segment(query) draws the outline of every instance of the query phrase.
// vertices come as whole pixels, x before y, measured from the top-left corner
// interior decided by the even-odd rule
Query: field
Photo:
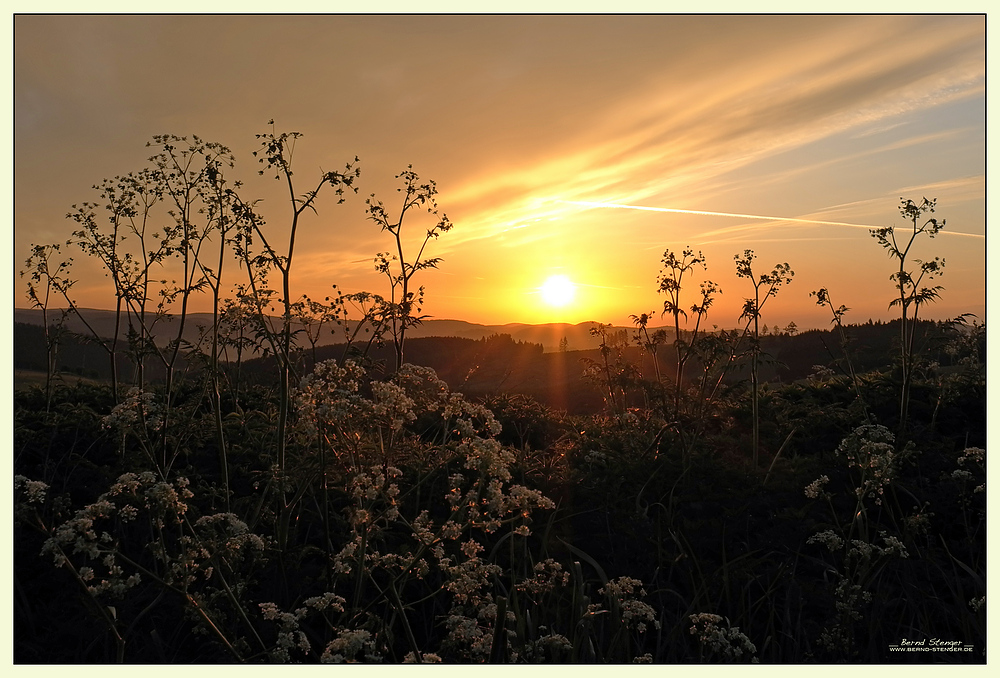
[[[70,375],[46,395],[43,371],[15,392],[16,552],[15,660],[19,662],[441,661],[668,662],[981,662],[985,660],[985,423],[982,333],[928,324],[953,361],[915,381],[911,420],[904,443],[896,440],[899,377],[889,366],[858,375],[860,398],[846,375],[820,375],[762,387],[759,464],[752,464],[751,409],[746,380],[735,380],[707,409],[685,400],[678,412],[657,384],[639,379],[622,389],[630,406],[614,410],[605,384],[578,382],[602,411],[570,415],[523,394],[495,390],[467,400],[428,369],[405,366],[398,372],[350,363],[321,362],[292,393],[296,417],[289,429],[284,470],[275,465],[276,388],[258,379],[222,393],[218,420],[206,396],[205,374],[192,367],[176,381],[169,405],[158,385],[122,392],[117,406],[109,381]],[[894,650],[902,641],[955,640],[972,650]],[[546,355],[579,362],[584,352]],[[484,371],[509,364],[501,353]],[[222,383],[238,384],[230,368]]]
[[[272,245],[273,233],[225,175],[229,149],[196,138],[154,137],[152,167],[97,186],[100,202],[74,206],[75,231],[69,244],[35,245],[23,273],[39,324],[14,326],[20,376],[14,394],[14,660],[19,663],[439,662],[448,663],[984,663],[986,659],[986,329],[969,315],[936,322],[919,315],[941,294],[942,259],[914,260],[908,244],[940,232],[933,201],[900,201],[900,215],[913,227],[872,229],[875,242],[889,254],[891,321],[852,324],[824,287],[811,295],[831,320],[827,330],[767,327],[769,303],[796,275],[786,262],[764,269],[749,248],[733,258],[745,299],[737,328],[713,328],[708,315],[721,290],[708,279],[694,292],[690,277],[704,272],[705,256],[692,249],[664,252],[658,284],[663,312],[633,315],[629,329],[592,322],[589,351],[559,339],[556,351],[506,335],[418,338],[425,293],[418,274],[440,263],[425,250],[452,227],[435,203],[436,187],[409,169],[399,175],[402,210],[394,214],[372,195],[366,209],[395,252],[375,255],[385,294],[337,292],[322,301],[293,296],[294,234],[320,193],[352,193],[358,171],[325,172],[310,192],[295,191],[288,150],[299,134],[260,134],[260,164],[289,187],[288,248]],[[99,331],[75,301],[69,248],[103,265],[115,295]],[[414,239],[402,228],[407,211],[430,218],[431,227]],[[197,301],[211,312],[187,314]]]

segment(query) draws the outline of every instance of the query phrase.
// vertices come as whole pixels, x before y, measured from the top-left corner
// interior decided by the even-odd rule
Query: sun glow
[[[559,307],[565,306],[572,302],[575,297],[576,291],[576,285],[564,275],[553,275],[548,278],[540,288],[540,291],[545,302],[552,306]]]

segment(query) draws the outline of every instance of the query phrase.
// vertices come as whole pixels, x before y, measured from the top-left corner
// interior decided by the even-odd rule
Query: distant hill
[[[599,350],[554,352],[543,352],[542,345],[515,340],[508,334],[497,334],[486,338],[474,339],[463,337],[418,337],[406,341],[405,362],[430,367],[454,390],[474,398],[504,393],[518,393],[531,396],[543,404],[575,413],[600,411],[603,403],[602,392],[584,377],[585,359],[600,360]],[[243,374],[257,379],[273,380],[275,372],[273,358],[255,359],[243,365]],[[390,370],[394,360],[394,349],[391,344],[372,348],[368,357]],[[321,361],[344,356],[344,344],[317,348],[315,359]],[[309,372],[312,366],[312,352],[308,350],[301,353],[301,372]]]
[[[583,375],[587,360],[599,363],[603,360],[588,324],[510,325],[488,326],[450,320],[429,321],[412,333],[406,344],[405,361],[433,368],[450,387],[473,397],[502,393],[524,393],[545,404],[575,413],[595,412],[601,408],[602,392]],[[842,358],[839,337],[831,330],[811,330],[792,336],[787,334],[762,336],[763,359],[760,372],[761,381],[786,383],[810,376],[815,365],[832,366]],[[855,368],[860,372],[888,367],[896,359],[899,321],[888,323],[870,323],[845,327],[851,339],[850,350]],[[57,365],[60,372],[98,379],[110,378],[108,354],[95,342],[70,334],[61,341]],[[36,322],[14,322],[14,364],[17,369],[45,373],[46,352],[39,314],[20,310],[17,316]],[[943,349],[943,330],[939,324],[922,320],[918,340],[925,357],[946,366],[953,360]],[[246,379],[265,383],[274,379],[275,369],[272,358],[245,357],[241,367],[231,366]],[[647,375],[654,373],[651,358],[634,345],[627,349],[627,358]],[[344,344],[325,343],[315,350],[316,361],[344,357]],[[370,357],[386,366],[394,364],[391,344],[373,348]],[[311,371],[314,355],[308,346],[297,353],[299,375]],[[670,343],[659,348],[659,365],[668,372],[676,359]],[[88,320],[95,329],[108,326],[111,313],[98,311]],[[131,368],[124,354],[118,358],[119,373],[126,380]],[[728,383],[747,378],[746,369],[730,372]],[[566,337],[569,350],[544,350]],[[161,377],[154,360],[146,374],[153,380]],[[698,365],[691,363],[688,378],[697,373]],[[194,316],[193,323],[204,322],[207,316]]]
[[[568,350],[586,350],[598,348],[601,340],[590,335],[590,329],[597,323],[587,322],[576,324],[561,323],[485,325],[450,319],[430,319],[407,331],[408,338],[437,337],[458,337],[478,340],[498,334],[506,334],[516,341],[541,344],[544,352],[555,352],[559,350],[560,341],[565,338]],[[66,323],[68,330],[83,335],[89,335],[88,323],[101,338],[114,336],[114,311],[94,309],[79,309],[87,324],[74,314],[69,315]],[[210,313],[193,313],[188,315],[184,338],[192,343],[198,339],[199,327],[209,327],[213,319]],[[42,325],[42,312],[36,309],[14,309],[14,322],[37,325]],[[325,346],[343,341],[343,336],[336,326],[331,330],[324,329],[318,345]],[[170,335],[176,332],[176,319],[164,319],[157,325],[162,335]],[[627,330],[633,332],[635,327],[613,327],[614,331]],[[125,337],[124,330],[119,333]]]
[[[429,320],[412,329],[408,335],[414,337],[446,337],[450,336],[474,339],[481,339],[496,335],[508,335],[515,341],[542,345],[544,352],[555,352],[559,350],[560,342],[565,338],[567,350],[587,350],[599,348],[600,338],[591,335],[590,330],[598,323],[591,321],[575,324],[562,323],[534,324],[511,323],[500,325],[481,325],[458,320]],[[612,327],[613,331],[627,330],[631,331],[636,328]]]

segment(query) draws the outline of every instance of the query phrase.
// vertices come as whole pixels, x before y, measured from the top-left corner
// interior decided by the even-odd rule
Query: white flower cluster
[[[957,463],[961,466],[969,466],[974,468],[978,473],[985,474],[986,453],[984,449],[976,447],[970,447],[965,449],[957,459]],[[975,477],[973,473],[963,468],[953,472],[952,477],[963,482],[971,481]],[[974,493],[985,493],[985,483],[981,483],[974,488]]]
[[[484,548],[476,542],[471,540],[462,545],[462,552],[467,559],[452,565],[450,557],[439,557],[439,565],[447,578],[443,588],[452,594],[453,604],[452,610],[462,607],[478,609],[485,604],[492,604],[493,600],[491,592],[493,578],[502,574],[502,567],[479,558],[478,554]],[[436,550],[436,555],[443,555],[442,550]]]
[[[816,499],[820,497],[824,486],[830,481],[829,477],[823,474],[822,476],[805,487],[805,493],[806,497],[812,499]]]
[[[344,612],[345,599],[329,592],[323,595],[306,599],[303,606],[298,608],[293,612],[282,612],[274,602],[259,603],[263,619],[278,623],[276,644],[270,653],[272,660],[284,663],[291,661],[291,650],[297,650],[307,655],[311,652],[311,644],[307,636],[300,628],[300,622],[308,616],[315,613],[321,613],[328,609],[338,612]],[[324,652],[323,661],[336,661],[327,657]]]
[[[24,476],[20,475],[15,475],[14,480],[14,487],[15,493],[23,493],[23,502],[30,504],[40,504],[44,503],[49,486],[45,483],[40,481],[31,480]]]
[[[886,556],[897,555],[901,558],[908,558],[908,553],[904,545],[897,537],[888,535],[882,530],[880,534],[885,546],[881,546],[861,540],[854,539],[850,540],[849,547],[846,554],[847,559],[852,559],[859,563],[866,564],[870,563],[872,559]],[[844,547],[845,543],[843,539],[832,530],[826,530],[807,538],[807,544],[817,543],[823,545],[831,552],[838,552]]]
[[[905,547],[899,539],[893,536],[889,536],[882,530],[880,534],[885,546],[881,546],[861,540],[852,539],[846,556],[848,560],[854,560],[866,567],[873,559],[895,555],[901,558],[908,558],[908,553]]]
[[[56,567],[74,568],[66,552],[81,556],[96,565],[99,558],[105,574],[99,578],[93,567],[81,565],[76,572],[86,584],[88,592],[94,595],[109,593],[115,597],[121,597],[127,591],[140,583],[140,577],[137,572],[126,577],[123,570],[116,562],[113,537],[106,531],[97,532],[97,522],[113,518],[117,507],[102,495],[97,501],[77,511],[74,517],[55,528],[43,545],[41,554],[52,554]]]
[[[864,618],[863,611],[872,602],[872,594],[860,585],[852,582],[848,578],[841,577],[834,592],[835,600],[835,608],[838,614],[836,620],[821,631],[818,643],[828,651],[842,654],[852,643],[852,624]]]
[[[383,425],[387,425],[392,431],[400,431],[405,424],[415,421],[417,415],[414,410],[416,404],[414,400],[409,397],[403,387],[395,383],[389,382],[373,382],[371,386],[374,400],[372,410],[375,416],[382,420]]]
[[[864,617],[861,612],[861,607],[871,602],[872,596],[870,592],[865,590],[858,584],[853,583],[845,578],[841,578],[835,591],[835,606],[838,612],[855,620],[860,620]]]
[[[899,457],[894,446],[895,437],[892,432],[884,426],[866,424],[857,428],[838,446],[836,453],[847,457],[848,465],[861,471],[861,482],[855,491],[860,500],[868,496],[874,496],[876,505],[881,505],[881,497],[898,472]]]
[[[390,480],[403,476],[401,471],[393,466],[372,466],[361,470],[351,477],[348,488],[356,507],[353,512],[352,522],[358,525],[371,523],[376,519],[372,512],[380,510],[379,519],[391,521],[399,517],[397,501],[400,491],[398,485]]]
[[[404,364],[394,377],[394,381],[401,387],[413,401],[416,407],[423,411],[432,411],[441,406],[442,401],[447,401],[449,394],[449,389],[446,383],[438,378],[432,368],[410,364]]]
[[[467,660],[483,662],[488,660],[492,644],[493,630],[491,624],[481,623],[477,616],[471,616],[460,613],[452,613],[445,619],[445,627],[448,632],[443,646],[453,651]]]
[[[807,544],[819,543],[827,547],[830,552],[837,552],[843,547],[844,543],[843,539],[832,530],[826,530],[812,536],[807,539]]]
[[[103,418],[103,426],[107,428],[115,428],[124,433],[128,432],[137,433],[141,431],[158,431],[163,425],[163,408],[157,401],[156,394],[134,387],[129,389],[124,400],[113,408],[110,414]]]
[[[300,415],[300,424],[310,433],[314,435],[318,424],[335,427],[363,426],[371,411],[371,402],[363,398],[359,393],[360,384],[364,381],[366,375],[364,369],[352,361],[346,361],[342,368],[334,359],[317,363],[313,372],[303,378],[299,387],[293,394],[294,403]]]
[[[138,474],[130,472],[120,475],[116,481],[102,497],[115,498],[120,508],[131,504],[133,508],[145,509],[161,520],[168,516],[172,517],[174,522],[180,522],[188,507],[184,501],[193,497],[193,493],[188,489],[189,481],[181,476],[173,483],[161,481],[154,473],[146,471]],[[134,519],[135,512],[129,511],[125,520]]]
[[[336,638],[327,645],[320,659],[322,663],[357,663],[362,661],[370,663],[382,662],[382,656],[378,651],[372,634],[366,630],[340,629]]]
[[[961,482],[967,482],[971,481],[975,478],[972,473],[964,469],[957,469],[951,472],[951,479]]]
[[[426,652],[420,654],[420,659],[419,663],[415,652],[411,651],[404,656],[403,663],[405,664],[422,663],[433,664],[442,662],[442,658],[438,655],[434,653]]]
[[[194,522],[195,534],[181,534],[168,541],[166,535],[175,534],[173,530],[163,530],[167,525],[182,526],[186,524],[187,503],[193,496],[186,478],[177,478],[173,483],[164,481],[151,472],[122,474],[111,487],[94,502],[77,511],[72,518],[55,527],[43,545],[42,553],[52,555],[56,566],[74,568],[69,558],[76,555],[85,562],[76,570],[92,595],[105,594],[120,597],[142,581],[138,573],[126,574],[119,562],[129,562],[119,550],[122,539],[111,534],[118,533],[144,515],[149,521],[148,529],[159,536],[146,544],[146,548],[163,568],[158,576],[166,583],[180,587],[190,586],[200,576],[207,580],[213,576],[212,560],[221,554],[232,566],[238,556],[251,550],[261,554],[266,545],[258,535],[252,534],[246,524],[230,513],[204,516]]]
[[[744,660],[748,657],[754,664],[759,661],[755,655],[757,651],[755,646],[746,635],[741,632],[738,627],[731,627],[728,620],[717,614],[705,613],[700,613],[689,616],[692,625],[688,633],[696,635],[703,652],[707,652],[707,658],[712,659],[716,658],[724,662],[734,662]]]
[[[334,360],[318,363],[313,373],[304,377],[293,396],[298,415],[299,429],[312,438],[322,430],[335,458],[350,458],[353,469],[377,462],[385,463],[394,457],[394,449],[405,437],[405,427],[424,413],[436,413],[440,418],[443,435],[441,442],[446,444],[456,434],[477,452],[483,452],[483,440],[488,440],[500,432],[500,426],[491,412],[484,406],[467,401],[462,394],[449,392],[447,385],[429,368],[405,364],[386,382],[367,381],[365,370],[350,360],[341,367]],[[370,399],[362,394],[362,384],[368,382],[370,387]],[[483,453],[483,457],[490,458],[496,454]],[[471,440],[480,440],[476,446],[471,445]]]
[[[660,629],[660,623],[656,619],[655,610],[648,604],[634,598],[637,596],[645,596],[646,592],[641,581],[627,576],[623,576],[608,582],[598,592],[607,597],[611,603],[611,608],[618,610],[622,621],[626,627],[633,628],[640,633],[645,632],[648,623],[652,623],[656,629]]]
[[[986,459],[985,455],[986,453],[984,449],[976,447],[969,447],[964,450],[958,458],[957,461],[960,466],[963,466],[968,463],[984,466]]]
[[[562,565],[551,558],[548,558],[533,565],[534,577],[519,582],[516,586],[517,590],[536,596],[552,591],[558,586],[566,586],[569,581],[569,573],[564,570]]]
[[[551,661],[557,661],[569,655],[573,648],[572,642],[562,634],[548,632],[548,628],[544,626],[539,626],[538,630],[541,635],[537,639],[526,641],[524,651],[524,659],[529,662],[541,663]]]
[[[342,367],[327,361],[303,381],[295,397],[301,426],[331,448],[332,458],[353,460],[346,473],[351,536],[333,558],[333,571],[341,575],[352,574],[377,580],[376,571],[412,581],[432,577],[451,602],[443,624],[447,634],[442,647],[460,657],[473,660],[488,660],[496,627],[516,619],[510,610],[504,619],[497,619],[496,585],[504,569],[484,557],[485,536],[505,526],[521,538],[530,535],[529,523],[533,511],[556,507],[542,492],[511,483],[515,454],[495,439],[501,428],[490,410],[453,392],[430,369],[404,364],[389,381],[370,383],[370,397],[364,396],[365,374],[350,361]],[[403,515],[399,500],[401,471],[391,463],[403,453],[425,455],[462,464],[448,475],[444,495],[448,513],[432,519],[429,510],[421,510],[413,517]],[[335,662],[377,658],[375,639],[360,631],[342,630],[323,652],[322,660]],[[513,586],[537,595],[569,580],[559,564],[548,559],[535,566],[534,576]],[[277,659],[288,660],[290,650],[301,642],[296,615],[284,616],[269,608],[266,612],[282,625]],[[654,619],[652,609],[636,600],[622,600],[625,621],[640,629]],[[433,445],[406,430],[408,424],[431,413],[439,417]],[[409,661],[435,661],[440,655],[412,652]],[[559,636],[551,633],[545,647],[559,646]],[[404,536],[405,546],[399,545],[398,537]]]
[[[915,506],[913,507],[914,513],[904,519],[904,524],[909,532],[916,534],[925,534],[930,530],[931,518],[936,514],[926,511],[930,503],[925,503],[922,508]]]
[[[208,550],[227,559],[232,559],[249,549],[261,553],[265,552],[266,544],[263,538],[256,534],[251,532],[247,524],[241,520],[233,513],[219,513],[204,516],[195,521],[194,528],[199,534],[199,541],[206,546]]]

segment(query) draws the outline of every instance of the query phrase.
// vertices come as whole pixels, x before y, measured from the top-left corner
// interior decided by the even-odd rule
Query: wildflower
[[[373,410],[376,415],[389,421],[391,429],[397,431],[401,429],[405,423],[413,422],[417,416],[414,412],[415,402],[408,397],[404,389],[398,385],[390,382],[377,382],[372,384],[372,390],[374,398]]]
[[[352,572],[352,568],[351,561],[356,559],[355,554],[361,543],[362,535],[356,535],[354,539],[343,547],[334,557],[334,572],[340,574],[348,574]]]
[[[655,611],[651,606],[641,601],[635,600],[633,596],[638,595],[644,596],[647,592],[643,589],[641,580],[628,577],[620,577],[609,582],[598,591],[607,597],[617,605],[623,622],[626,626],[634,628],[641,633],[645,632],[648,622],[652,622],[656,629],[660,627]]]
[[[23,491],[26,502],[30,504],[39,504],[44,503],[49,486],[44,482],[31,480],[21,475],[16,475],[14,479],[14,485],[15,491],[19,490]]]
[[[646,594],[642,586],[641,580],[623,576],[609,582],[598,592],[611,597],[621,598],[627,595],[631,595],[634,591],[638,590],[642,596]]]
[[[448,519],[441,529],[441,534],[442,538],[450,540],[456,539],[461,535],[462,527],[453,520]]]
[[[963,450],[962,454],[958,457],[957,461],[959,465],[964,465],[967,463],[973,463],[981,465],[985,464],[985,450],[977,447],[970,447]]]
[[[860,540],[851,540],[851,546],[848,551],[848,558],[852,557],[861,561],[869,561],[872,555],[875,551],[874,545]]]
[[[902,542],[896,537],[887,535],[885,531],[879,532],[885,546],[881,546],[860,540],[852,540],[847,553],[847,559],[853,559],[861,563],[868,563],[874,558],[897,555],[901,558],[908,558],[908,553]]]
[[[565,586],[569,580],[569,573],[564,571],[562,565],[551,558],[535,564],[533,568],[534,574],[532,578],[524,580],[516,585],[517,590],[527,592],[536,595],[553,590],[556,586]]]
[[[136,433],[141,430],[158,431],[163,425],[162,408],[157,402],[155,394],[133,386],[128,392],[124,400],[113,408],[111,412],[103,418],[103,427],[108,428],[118,428],[122,433],[131,432]]]
[[[692,625],[689,630],[689,634],[696,635],[703,651],[707,650],[709,657],[718,656],[722,661],[729,662],[737,661],[745,656],[756,664],[757,658],[753,656],[757,651],[755,646],[746,635],[741,632],[738,627],[730,627],[728,620],[719,615],[708,613],[700,613],[689,616]],[[726,627],[722,626],[722,621],[726,621]]]
[[[883,530],[880,534],[886,546],[881,549],[880,555],[890,555],[894,553],[901,558],[908,558],[908,553],[902,542],[896,536],[887,536]]]
[[[428,652],[420,653],[420,663],[441,663],[442,661],[441,657],[436,654]],[[404,656],[403,663],[407,664],[418,663],[417,657],[415,652],[411,651]]]
[[[317,363],[313,372],[303,378],[299,387],[293,394],[293,401],[300,414],[300,423],[308,433],[315,434],[319,423],[328,426],[348,426],[353,422],[360,422],[371,412],[371,403],[360,396],[358,392],[360,383],[365,377],[364,369],[351,360],[346,361],[342,367],[334,359]]]
[[[884,488],[890,484],[896,476],[901,455],[897,454],[894,445],[895,437],[886,427],[879,425],[862,425],[854,430],[837,448],[836,453],[846,457],[849,467],[857,469],[861,472],[861,482],[855,491],[859,499],[874,495],[876,505],[881,505],[881,497],[884,493]]]
[[[689,619],[693,623],[688,632],[693,635],[699,635],[699,640],[704,643],[709,641],[709,633],[719,624],[723,621],[723,617],[710,613],[697,613],[699,614],[690,615]]]
[[[904,525],[910,532],[918,534],[922,533],[926,534],[930,527],[930,519],[936,514],[923,511],[930,505],[926,503],[922,509],[915,506],[912,509],[917,512],[904,518]]]
[[[829,477],[823,474],[822,476],[805,487],[805,492],[806,498],[815,499],[819,497],[823,487],[830,481]]]
[[[488,619],[484,619],[482,624],[479,619],[471,617],[459,610],[455,610],[445,619],[445,628],[449,631],[443,646],[451,649],[464,658],[473,661],[482,662],[487,660],[492,646],[493,626]],[[492,612],[495,620],[496,605],[491,605]],[[483,609],[482,613],[489,613],[489,609]]]
[[[624,600],[621,604],[621,617],[624,624],[628,627],[633,627],[640,633],[645,633],[647,626],[647,622],[651,622],[656,629],[660,629],[660,622],[656,620],[656,614],[654,608],[645,602],[634,600]]]
[[[870,592],[866,591],[859,585],[851,582],[845,578],[842,578],[835,589],[835,608],[842,614],[846,615],[855,620],[860,620],[864,617],[861,613],[861,606],[871,602],[872,596]]]
[[[346,600],[340,596],[328,592],[320,596],[312,597],[305,600],[305,605],[318,611],[322,611],[328,608],[338,612],[343,612]]]
[[[807,544],[818,543],[824,545],[832,552],[840,551],[844,544],[843,539],[831,530],[826,530],[816,534],[807,539]]]
[[[544,626],[539,626],[538,631],[545,634],[540,636],[534,641],[529,641],[525,648],[525,660],[543,662],[549,660],[558,660],[561,656],[568,655],[573,649],[572,642],[566,637],[557,633],[547,633],[548,629]]]

